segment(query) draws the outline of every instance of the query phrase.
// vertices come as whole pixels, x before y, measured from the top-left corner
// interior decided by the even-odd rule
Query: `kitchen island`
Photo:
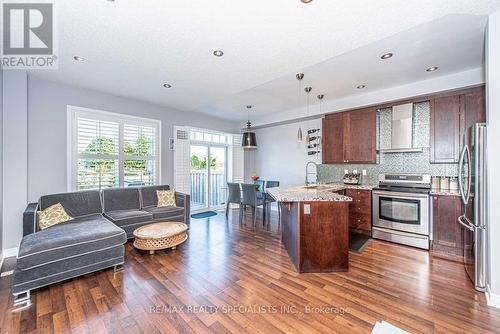
[[[315,185],[284,188],[268,188],[268,193],[281,205],[282,241],[297,271],[310,273],[319,272],[335,272],[348,270],[349,250],[349,205],[351,198],[338,193],[344,189],[342,186],[332,185]]]

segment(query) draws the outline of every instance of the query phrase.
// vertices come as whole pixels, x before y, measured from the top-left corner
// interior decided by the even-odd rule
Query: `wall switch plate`
[[[367,175],[367,170],[365,169],[362,170],[362,175],[365,176]]]
[[[345,169],[344,172],[344,174],[348,174],[349,173],[348,169]]]
[[[304,204],[303,209],[304,214],[310,214],[310,204]]]

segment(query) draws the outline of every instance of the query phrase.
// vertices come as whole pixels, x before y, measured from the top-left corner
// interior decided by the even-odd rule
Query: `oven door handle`
[[[459,224],[466,228],[467,229],[473,232],[474,231],[474,227],[473,227],[471,222],[470,221],[465,215],[460,215],[457,220]]]
[[[426,194],[417,194],[408,196],[405,192],[405,194],[393,192],[385,191],[373,191],[373,195],[392,197],[398,199],[407,199],[411,200],[426,199],[430,196]]]

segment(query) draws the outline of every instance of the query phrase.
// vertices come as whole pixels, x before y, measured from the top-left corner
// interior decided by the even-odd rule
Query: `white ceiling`
[[[425,0],[346,0],[342,1],[316,0],[306,5],[297,0],[208,0],[187,1],[153,0],[144,1],[128,0],[66,0],[58,1],[59,23],[59,70],[32,71],[38,76],[60,82],[147,101],[180,110],[194,110],[229,119],[242,120],[246,118],[245,104],[253,104],[259,116],[298,107],[296,74],[299,70],[307,75],[303,83],[313,86],[314,97],[321,91],[330,98],[354,94],[358,84],[367,84],[366,90],[383,88],[423,79],[430,75],[442,75],[482,66],[485,16],[500,7],[499,0],[453,0],[447,1]],[[395,56],[386,62],[379,59],[380,55],[387,51],[394,52]],[[427,74],[425,67],[439,65],[439,71]],[[211,54],[216,49],[224,50],[224,57],[218,58]],[[74,62],[75,55],[86,58],[86,62]],[[164,81],[173,84],[171,89],[162,88]]]

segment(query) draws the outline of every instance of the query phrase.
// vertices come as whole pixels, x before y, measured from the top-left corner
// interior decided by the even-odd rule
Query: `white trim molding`
[[[17,257],[19,249],[19,247],[13,247],[15,248],[4,249],[3,252],[3,259],[16,256]]]
[[[500,295],[491,292],[490,287],[491,286],[487,285],[487,289],[485,294],[486,296],[488,306],[494,307],[500,309]]]
[[[161,121],[156,119],[152,119],[105,111],[75,106],[71,105],[67,105],[67,159],[68,163],[67,176],[67,191],[78,191],[77,181],[78,175],[77,167],[79,158],[88,159],[112,159],[118,162],[118,183],[120,187],[124,187],[124,160],[143,160],[154,161],[155,167],[155,184],[160,184],[161,180]],[[92,120],[101,121],[113,122],[116,126],[118,152],[115,154],[107,154],[103,155],[95,154],[78,153],[78,129],[77,129],[79,117],[88,118]],[[125,144],[124,133],[124,128],[126,125],[143,126],[153,128],[155,140],[154,150],[154,154],[137,156],[135,155],[125,155],[123,149]]]

